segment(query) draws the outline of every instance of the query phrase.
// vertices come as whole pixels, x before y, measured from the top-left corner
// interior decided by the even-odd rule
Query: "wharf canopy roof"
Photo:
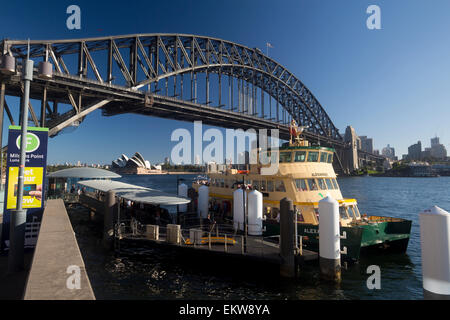
[[[77,168],[72,168],[60,170],[53,172],[48,174],[47,177],[52,178],[77,178],[98,179],[103,179],[120,178],[121,176],[113,172],[107,170],[95,168],[83,167],[75,167]]]
[[[111,190],[115,192],[117,196],[128,200],[156,205],[177,205],[189,203],[191,200],[187,198],[178,196],[174,194],[167,193],[157,190],[134,185],[116,181],[106,180],[84,180],[77,183],[87,187],[98,190],[103,192],[107,192]]]

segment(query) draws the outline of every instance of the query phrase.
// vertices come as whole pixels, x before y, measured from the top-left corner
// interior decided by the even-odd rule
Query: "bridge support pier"
[[[359,169],[358,150],[358,137],[353,127],[347,126],[345,133],[344,140],[346,144],[344,148],[344,157],[343,162],[344,170],[347,171],[347,174]]]

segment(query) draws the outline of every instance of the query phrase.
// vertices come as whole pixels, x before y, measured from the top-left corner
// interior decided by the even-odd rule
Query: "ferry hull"
[[[340,227],[341,235],[346,234],[346,238],[341,240],[341,250],[347,249],[347,253],[342,256],[344,260],[353,261],[359,260],[361,254],[380,250],[384,250],[394,252],[405,252],[409,241],[411,225],[411,221],[406,220],[400,221],[386,221],[364,225],[348,227]],[[302,236],[303,245],[309,250],[319,252],[319,234],[318,225],[307,224],[303,223],[297,223],[298,235]],[[280,230],[278,222],[272,221],[265,221],[266,230],[263,236],[268,236],[279,235]]]

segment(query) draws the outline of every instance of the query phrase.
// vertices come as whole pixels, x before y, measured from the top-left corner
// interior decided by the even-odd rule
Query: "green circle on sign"
[[[32,152],[38,149],[40,145],[40,140],[37,135],[36,135],[33,133],[27,133],[26,150],[26,152]],[[16,141],[17,148],[20,150],[21,142],[21,135],[19,135]]]

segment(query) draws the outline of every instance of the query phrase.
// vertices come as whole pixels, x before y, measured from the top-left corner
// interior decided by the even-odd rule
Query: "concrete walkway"
[[[60,198],[56,200],[48,200],[43,216],[43,218],[30,272],[26,286],[24,300],[94,300],[95,298],[75,236],[73,229],[63,202]],[[76,288],[76,278],[78,272],[79,277],[80,289]]]

